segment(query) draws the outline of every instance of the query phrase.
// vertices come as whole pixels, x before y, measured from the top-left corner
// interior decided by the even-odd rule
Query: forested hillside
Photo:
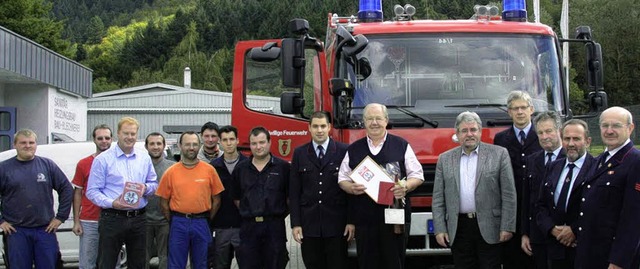
[[[183,68],[189,66],[192,71],[192,87],[205,90],[230,91],[234,44],[239,40],[281,38],[287,35],[286,23],[293,18],[307,18],[311,27],[311,34],[323,40],[326,32],[327,14],[331,12],[347,15],[357,14],[358,0],[107,0],[0,0],[0,25],[27,37],[85,65],[94,70],[94,93],[156,82],[181,85]],[[570,0],[570,30],[579,25],[590,25],[598,42],[602,44],[604,58],[605,88],[609,93],[611,105],[640,104],[640,26],[640,3],[636,0]],[[419,0],[399,1],[383,0],[385,18],[391,15],[393,5],[410,3],[417,8],[417,18],[441,19],[446,18],[463,19],[471,17],[474,4],[488,4],[487,0]],[[572,49],[572,99],[581,101],[585,90],[577,86],[584,85],[582,50],[575,45]],[[562,0],[541,0],[541,21],[558,29]],[[529,21],[533,20],[532,4],[529,0]],[[579,109],[584,105],[573,101],[574,109]],[[493,3],[501,7],[500,2]]]

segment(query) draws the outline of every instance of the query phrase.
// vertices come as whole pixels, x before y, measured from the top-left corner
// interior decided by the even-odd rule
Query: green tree
[[[609,96],[609,106],[616,105],[622,106],[640,103],[640,54],[640,39],[636,38],[640,35],[640,15],[640,6],[637,0],[600,1],[596,0],[573,0],[571,4],[571,13],[570,29],[574,29],[579,25],[590,25],[593,33],[593,38],[602,45],[604,78],[604,87]],[[573,46],[571,51],[575,66],[584,66],[584,49]],[[584,86],[586,80],[583,73],[578,73],[579,83]],[[615,19],[601,19],[603,18],[617,18]]]
[[[68,50],[70,43],[61,38],[61,34],[63,30],[63,23],[54,19],[50,14],[52,7],[50,2],[43,0],[23,0],[19,1],[0,1],[0,25],[1,25],[44,46],[68,57],[74,56]]]
[[[95,44],[99,43],[106,33],[105,26],[100,17],[96,16],[95,16],[93,17],[92,17],[87,28],[87,40],[86,38],[87,43],[91,44]]]

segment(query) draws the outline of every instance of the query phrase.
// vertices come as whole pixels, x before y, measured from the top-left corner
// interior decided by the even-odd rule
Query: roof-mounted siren
[[[508,21],[525,22],[527,21],[526,0],[503,0],[503,10],[502,17],[503,21]]]
[[[499,19],[499,10],[497,6],[491,5],[475,5],[474,7],[475,15],[471,18],[473,19],[475,17],[476,20],[481,21],[488,21],[492,19],[492,18],[496,18]]]
[[[394,7],[394,13],[396,17],[396,20],[400,21],[404,21],[411,20],[412,16],[414,16],[416,12],[416,11],[415,7],[407,3],[404,7],[400,5],[396,4]]]
[[[382,0],[359,0],[359,4],[358,21],[363,22],[382,22],[383,20],[382,4]]]

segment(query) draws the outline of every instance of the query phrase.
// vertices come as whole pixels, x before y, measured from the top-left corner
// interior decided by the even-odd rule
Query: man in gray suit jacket
[[[434,226],[438,244],[451,247],[455,268],[500,268],[501,258],[501,250],[500,243],[510,240],[516,228],[516,198],[513,174],[508,152],[505,148],[481,142],[482,123],[478,115],[472,112],[463,112],[457,116],[455,126],[457,139],[461,145],[440,155],[437,163],[433,196],[433,207]]]

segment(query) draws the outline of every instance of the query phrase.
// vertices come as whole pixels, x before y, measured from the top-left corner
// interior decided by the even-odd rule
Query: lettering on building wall
[[[78,117],[77,112],[73,111],[73,109],[70,105],[68,100],[64,97],[56,96],[54,100],[53,118],[54,117],[53,123],[55,129],[67,131],[76,133],[80,133],[81,129],[81,125],[77,123]]]

